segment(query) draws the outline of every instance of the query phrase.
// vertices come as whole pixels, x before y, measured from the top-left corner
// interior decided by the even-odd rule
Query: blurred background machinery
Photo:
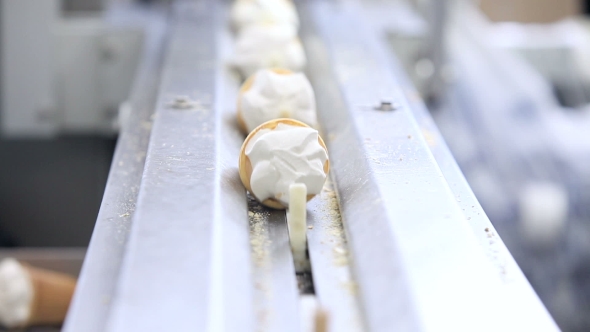
[[[435,7],[408,6],[400,2],[390,10],[407,22],[386,23],[392,48],[429,104],[429,109],[478,199],[528,278],[564,330],[584,331],[590,328],[586,313],[590,308],[590,273],[589,264],[590,212],[588,203],[590,192],[590,139],[588,131],[590,121],[588,85],[590,81],[589,60],[590,32],[587,19],[583,15],[584,3],[574,1],[481,1],[479,10],[473,2],[447,1],[446,8],[428,16],[420,14]],[[430,39],[433,23],[441,26],[434,31],[445,30],[444,39],[433,51]]]
[[[124,19],[106,15],[102,1],[9,1],[1,1],[1,82],[0,197],[0,242],[4,245],[33,246],[87,246],[102,196],[115,144],[120,109],[128,96],[140,56],[144,34],[142,26],[127,14]]]
[[[590,26],[584,14],[584,3],[572,0],[463,1],[459,0],[378,0],[362,2],[358,15],[371,36],[388,47],[387,62],[391,62],[395,77],[416,88],[427,107],[483,209],[548,310],[563,331],[586,331],[590,329],[590,194]],[[104,192],[105,200],[114,193],[105,187],[119,129],[127,123],[135,123],[135,132],[124,131],[127,157],[114,160],[128,168],[114,175],[119,181],[140,182],[151,128],[151,117],[160,81],[161,52],[170,8],[164,4],[139,5],[130,1],[68,1],[2,0],[0,14],[0,129],[0,245],[6,247],[87,247]],[[42,255],[35,251],[5,251],[29,260],[68,269],[77,274],[84,248],[75,251],[58,249]],[[116,216],[131,222],[138,188],[127,204]],[[318,1],[337,13],[346,12],[346,1]],[[130,229],[122,223],[119,236],[114,241],[124,244]],[[426,143],[435,141],[432,131],[421,129]],[[85,317],[78,308],[70,324],[75,324]],[[315,12],[313,1],[303,1],[306,12]],[[131,114],[132,104],[143,106],[142,114]],[[312,84],[323,84],[323,80],[312,78]],[[96,239],[107,234],[95,232]],[[331,36],[324,27],[323,37]]]

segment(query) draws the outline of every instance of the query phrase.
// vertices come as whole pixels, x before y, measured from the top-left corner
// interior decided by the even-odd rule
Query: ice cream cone
[[[58,325],[62,323],[66,315],[76,284],[76,280],[68,275],[37,268],[20,262],[13,258],[6,258],[0,262],[0,324],[8,328],[23,327],[35,325]]]
[[[301,71],[306,67],[307,60],[301,40],[297,36],[297,29],[290,25],[284,25],[270,24],[266,23],[253,25],[241,30],[236,39],[233,56],[228,61],[228,65],[234,69],[245,79],[261,69],[280,67],[296,71]]]
[[[256,74],[253,74],[244,82],[240,88],[238,97],[237,106],[237,117],[239,126],[242,131],[246,134],[250,133],[247,128],[246,123],[244,119],[243,111],[241,105],[241,96],[246,92],[250,90],[254,81]],[[281,68],[274,68],[269,70],[273,72],[280,75],[288,75],[292,73],[290,70]]]
[[[30,315],[26,324],[27,326],[36,325],[58,325],[63,322],[67,313],[76,285],[76,279],[68,275],[38,268],[33,267],[26,264],[22,264],[24,268],[28,273],[33,287],[33,297],[30,308]]]
[[[296,8],[292,1],[288,0],[239,0],[233,1],[230,12],[231,27],[236,33],[250,26],[264,24],[287,25],[292,26],[296,29],[299,25],[299,19]]]
[[[266,122],[256,128],[248,135],[241,148],[239,160],[239,171],[241,180],[246,189],[255,197],[255,196],[250,185],[250,180],[253,170],[251,162],[245,152],[249,142],[255,136],[258,131],[265,129],[273,130],[281,123],[286,125],[304,127],[310,127],[302,122],[291,119],[281,118],[283,119],[277,119]],[[264,205],[276,209],[286,209],[287,207],[283,203],[276,199],[272,198],[268,198],[260,202]],[[323,170],[327,176],[329,169],[329,160],[325,161]],[[324,142],[320,136],[318,136],[318,142],[327,152],[327,148]],[[311,194],[307,196],[307,201],[311,200],[315,195]],[[257,198],[257,200],[261,200]]]

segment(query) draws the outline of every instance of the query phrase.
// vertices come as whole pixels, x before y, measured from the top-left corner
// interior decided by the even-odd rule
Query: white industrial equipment
[[[61,13],[59,0],[38,1],[34,0],[4,0],[0,2],[2,31],[1,61],[0,134],[7,137],[51,137],[61,134],[101,134],[112,135],[117,132],[119,106],[127,99],[136,69],[143,40],[143,32],[138,22],[131,17],[104,16],[100,13],[90,13],[86,15],[66,16]]]

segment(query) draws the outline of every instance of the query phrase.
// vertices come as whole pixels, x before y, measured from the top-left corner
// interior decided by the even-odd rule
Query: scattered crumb
[[[127,213],[120,214],[119,217],[126,217],[130,216],[130,213],[126,212]]]
[[[345,249],[341,247],[336,247],[332,249],[334,250],[334,251],[339,254],[344,254],[346,253],[346,249]]]
[[[351,295],[356,295],[358,291],[358,286],[356,282],[352,281],[346,281],[341,283],[342,287],[346,289]]]
[[[253,256],[254,263],[258,266],[262,266],[266,264],[270,259],[268,252],[268,248],[271,242],[269,236],[268,231],[263,212],[259,212],[249,211],[248,215],[250,220],[250,240],[251,248]]]
[[[333,191],[333,189],[331,189],[327,184],[325,185],[324,186],[322,190],[325,192],[330,193],[334,192]]]
[[[489,228],[485,228],[485,232],[489,232],[490,231]]]
[[[267,303],[272,295],[271,274],[271,262],[270,247],[272,242],[270,236],[268,226],[268,220],[269,212],[259,204],[248,194],[248,212],[250,231],[250,240],[251,260],[254,270],[253,279],[256,290],[257,299],[255,302],[257,320],[262,326],[266,325],[270,315],[272,314],[263,303]]]
[[[348,265],[349,262],[348,257],[348,251],[342,247],[335,247],[333,248],[334,260],[334,264],[337,266],[343,266]]]
[[[152,126],[152,122],[148,121],[142,121],[141,123],[141,127],[146,130],[151,130]]]
[[[315,227],[313,225],[309,225],[308,228],[308,229],[312,229]]]
[[[422,133],[427,143],[430,147],[432,147],[436,145],[436,140],[434,136],[430,131],[426,129],[422,129]]]
[[[412,139],[412,135],[408,135],[407,137],[408,139]]]
[[[332,248],[333,262],[335,266],[344,266],[349,264],[348,252],[346,242],[337,196],[333,188],[332,182],[328,180],[323,189],[323,194],[326,204],[322,209],[324,217],[327,222],[327,229],[329,237],[325,241],[321,241],[322,244],[331,243],[330,247]]]

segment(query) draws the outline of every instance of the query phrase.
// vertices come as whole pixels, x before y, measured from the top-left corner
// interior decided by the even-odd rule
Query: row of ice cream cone
[[[306,64],[305,52],[297,34],[299,21],[295,7],[290,0],[237,0],[232,7],[231,13],[232,25],[236,34],[235,55],[230,63],[246,80],[241,87],[237,102],[237,121],[241,130],[248,135],[242,146],[239,159],[240,177],[246,189],[264,205],[278,209],[288,208],[293,201],[289,196],[295,183],[304,184],[306,189],[303,204],[321,191],[329,170],[329,163],[326,145],[317,131],[317,119],[314,92],[306,76],[301,72]],[[21,328],[37,325],[60,325],[64,320],[76,286],[76,279],[68,275],[35,267],[8,257],[0,262],[0,325],[9,328]]]
[[[231,13],[232,26],[236,32],[235,53],[231,63],[246,80],[240,88],[237,103],[237,121],[241,130],[247,135],[240,153],[239,164],[240,177],[247,190],[264,205],[278,209],[289,208],[289,186],[294,183],[303,183],[307,189],[307,201],[320,192],[329,170],[329,163],[326,145],[317,131],[317,118],[314,91],[305,74],[301,72],[306,63],[303,48],[297,34],[299,19],[294,5],[288,0],[238,0],[233,4]]]

